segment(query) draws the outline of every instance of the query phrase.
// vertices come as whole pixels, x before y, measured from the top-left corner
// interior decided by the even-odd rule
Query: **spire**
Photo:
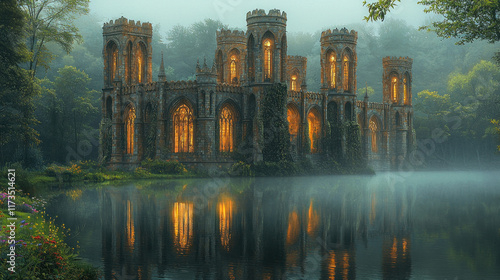
[[[160,68],[158,76],[158,80],[163,82],[166,81],[166,77],[164,65],[163,52],[162,50],[161,55],[161,61]]]
[[[367,102],[368,100],[367,85],[367,84],[366,82],[365,88],[365,92],[364,101]]]

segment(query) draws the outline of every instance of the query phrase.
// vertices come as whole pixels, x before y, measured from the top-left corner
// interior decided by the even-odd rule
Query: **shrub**
[[[146,169],[142,167],[137,167],[134,172],[134,176],[140,178],[148,177],[148,176],[152,174]]]
[[[74,164],[70,166],[61,166],[54,164],[52,164],[46,168],[44,172],[46,176],[55,177],[62,181],[67,182],[71,181],[85,174],[82,171],[81,167],[76,164]]]
[[[96,173],[88,173],[84,175],[84,180],[87,180],[91,182],[102,182],[106,179],[103,173],[98,172]]]
[[[179,161],[162,160],[158,160],[160,159],[154,160],[149,159],[142,161],[140,167],[141,167],[154,174],[183,174],[187,173],[187,170],[183,164],[178,162]]]
[[[254,176],[254,173],[250,164],[247,164],[241,161],[239,161],[231,166],[229,173],[231,176],[235,176],[248,177]]]

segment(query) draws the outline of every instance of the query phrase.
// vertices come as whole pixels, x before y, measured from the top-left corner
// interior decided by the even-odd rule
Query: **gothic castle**
[[[336,133],[337,156],[341,157],[349,143],[344,130],[332,128],[347,122],[357,122],[360,128],[363,153],[371,166],[377,169],[397,168],[404,160],[414,140],[412,98],[412,58],[383,57],[383,103],[369,102],[367,95],[362,102],[356,97],[357,32],[345,29],[325,30],[321,36],[321,92],[308,92],[306,82],[306,57],[287,55],[286,12],[256,10],[247,13],[247,31],[221,30],[217,32],[217,46],[214,64],[210,67],[205,63],[196,66],[196,79],[192,81],[167,81],[162,60],[157,82],[152,80],[152,27],[150,23],[135,22],[122,17],[103,25],[104,86],[102,98],[101,153],[112,168],[133,168],[146,158],[176,159],[184,163],[222,164],[234,162],[234,153],[240,153],[254,161],[262,160],[262,145],[268,135],[262,126],[261,105],[266,89],[275,83],[287,84],[287,113],[291,154],[296,158],[325,156],[328,149],[326,139]]]

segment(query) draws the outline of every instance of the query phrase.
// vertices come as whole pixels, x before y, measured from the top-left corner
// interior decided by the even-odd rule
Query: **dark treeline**
[[[402,21],[384,21],[378,29],[368,24],[353,24],[345,27],[358,31],[357,63],[357,79],[359,99],[363,98],[366,84],[371,101],[378,102],[382,101],[382,58],[386,56],[408,56],[413,58],[413,103],[416,111],[415,126],[418,139],[435,141],[428,156],[428,163],[437,159],[447,162],[481,162],[491,160],[495,152],[498,138],[491,120],[500,119],[499,90],[500,73],[498,67],[491,59],[498,46],[480,41],[458,47],[452,39],[443,40],[430,32],[420,31]],[[102,31],[102,21],[88,14],[74,21],[83,39],[83,43],[74,45],[70,53],[65,52],[54,43],[46,46],[55,56],[47,69],[37,72],[42,93],[36,98],[36,117],[40,123],[34,128],[40,133],[41,144],[31,150],[31,165],[40,165],[54,162],[65,163],[69,160],[97,160],[99,136],[98,130],[101,114],[100,92],[103,86]],[[219,21],[208,19],[187,26],[175,26],[165,30],[157,24],[153,29],[153,81],[157,75],[163,52],[168,81],[194,79],[196,61],[206,59],[208,64],[212,63],[216,46],[215,30],[228,27]],[[320,31],[312,33],[294,32],[290,30],[288,36],[288,55],[304,55],[308,60],[307,84],[310,91],[319,91],[320,81]],[[3,154],[2,162],[11,162],[19,160],[19,156]],[[443,130],[442,141],[436,141],[434,134]]]

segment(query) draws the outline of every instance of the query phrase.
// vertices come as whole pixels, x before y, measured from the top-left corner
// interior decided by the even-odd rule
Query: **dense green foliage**
[[[179,161],[161,160],[154,160],[148,159],[143,161],[142,161],[140,166],[145,169],[151,173],[156,174],[185,174],[188,172],[182,163],[177,162]]]

